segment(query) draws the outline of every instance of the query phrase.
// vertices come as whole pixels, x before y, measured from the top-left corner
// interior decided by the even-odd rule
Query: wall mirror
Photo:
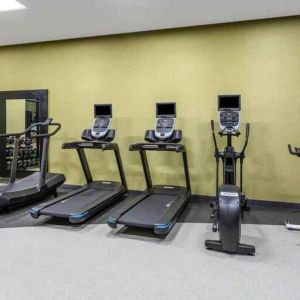
[[[0,91],[0,133],[10,133],[21,132],[34,123],[45,121],[48,117],[48,90],[29,90],[27,91]],[[18,155],[17,176],[19,178],[25,177],[35,171],[38,171],[40,167],[40,155],[42,148],[42,140],[35,138],[35,134],[48,132],[46,128],[39,131],[32,131],[29,135],[23,136]],[[9,177],[14,147],[14,140],[13,136],[8,138],[0,138],[0,178]]]

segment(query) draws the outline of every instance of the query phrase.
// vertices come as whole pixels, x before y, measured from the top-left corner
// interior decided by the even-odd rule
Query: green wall
[[[112,102],[114,118],[113,126],[117,131],[116,142],[119,143],[130,189],[144,189],[144,180],[138,153],[128,151],[128,144],[143,140],[145,130],[154,127],[155,101],[160,100],[177,100],[178,118],[177,127],[183,130],[188,151],[193,193],[214,195],[215,165],[210,127],[210,118],[217,119],[217,94],[240,93],[242,97],[242,132],[249,121],[252,127],[245,165],[245,190],[249,198],[291,201],[300,201],[300,161],[288,154],[287,143],[300,144],[300,17],[289,18],[142,33],[7,47],[0,47],[0,90],[38,89],[45,88],[49,89],[50,116],[62,123],[62,131],[52,140],[50,163],[51,171],[66,173],[68,183],[77,184],[85,182],[75,151],[60,150],[61,143],[79,138],[83,129],[91,126],[93,119],[93,104]],[[154,183],[162,182],[179,184],[184,182],[180,156],[163,153],[151,153],[149,160],[152,167]],[[91,152],[88,158],[93,159],[93,170],[95,177],[117,179],[112,153]],[[237,148],[241,147],[244,137],[244,133],[235,143]]]

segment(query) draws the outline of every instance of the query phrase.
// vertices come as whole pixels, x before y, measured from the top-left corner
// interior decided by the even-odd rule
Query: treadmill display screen
[[[156,115],[158,118],[161,117],[166,117],[164,116],[175,118],[176,116],[176,104],[175,102],[173,103],[157,103],[156,106]]]
[[[240,95],[221,95],[223,96],[218,96],[218,108],[219,112],[221,110],[227,109],[239,111],[241,109],[240,100]]]
[[[99,118],[104,117],[111,118],[112,116],[112,105],[110,104],[98,104],[94,105],[94,114],[95,118]]]

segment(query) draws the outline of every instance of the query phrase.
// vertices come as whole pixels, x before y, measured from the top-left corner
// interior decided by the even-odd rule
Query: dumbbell
[[[30,166],[30,160],[24,160],[23,163],[23,168],[26,168]]]
[[[33,154],[31,154],[35,157],[37,157],[37,154],[38,152],[36,148],[33,149]]]
[[[23,161],[22,160],[18,160],[17,162],[17,166],[18,168],[22,168],[23,166]]]
[[[26,164],[27,162],[26,167],[28,167],[32,166],[32,161],[33,160],[30,159],[26,160]]]
[[[26,138],[25,141],[25,145],[27,146],[31,146],[32,144],[32,139],[30,138]]]
[[[19,149],[19,153],[23,155],[25,153],[25,149],[27,149],[23,146],[22,145]]]
[[[9,136],[11,137],[7,137],[6,140],[6,144],[13,144],[15,139],[13,136]]]
[[[13,156],[14,148],[10,146],[11,147],[6,148],[6,156],[9,157]]]
[[[27,151],[29,156],[33,156],[34,155],[34,151],[32,147],[28,148],[27,147]]]
[[[20,140],[20,145],[23,145],[25,142],[25,137],[22,137]]]
[[[12,162],[11,161],[7,161],[6,164],[7,169],[11,169]]]

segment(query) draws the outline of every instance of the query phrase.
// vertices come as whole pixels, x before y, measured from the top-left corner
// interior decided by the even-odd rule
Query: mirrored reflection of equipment
[[[10,100],[5,100],[5,104],[3,108],[4,112],[1,113],[6,117],[0,120],[1,126],[4,132],[19,132],[24,130],[40,120],[44,120],[47,118],[39,118],[39,101],[34,99],[14,99]],[[40,168],[40,150],[42,147],[42,140],[35,137],[35,135],[39,133],[38,129],[33,129],[20,139],[20,143],[17,167],[17,174],[18,178],[23,178]],[[9,177],[11,169],[14,144],[14,137],[9,137],[0,143],[0,152],[2,152],[3,147],[5,152],[5,157],[0,156],[0,177]]]
[[[47,203],[46,205],[42,205],[32,208],[30,212],[32,217],[37,218],[43,215],[66,219],[71,223],[82,223],[106,207],[122,197],[127,190],[127,186],[118,145],[110,142],[115,138],[115,130],[108,128],[111,122],[112,112],[111,104],[104,105],[95,105],[95,119],[93,128],[84,130],[82,136],[82,141],[78,141],[63,144],[62,149],[76,149],[80,160],[87,183],[82,187],[72,192]],[[91,173],[85,153],[85,149],[97,149],[103,151],[113,151],[115,155],[121,182],[105,180],[94,180]]]
[[[289,230],[300,230],[300,224],[293,224],[288,221],[285,221],[286,228]],[[288,145],[289,153],[295,156],[300,157],[300,148],[294,147],[293,149],[290,144]]]
[[[107,221],[108,225],[112,228],[116,228],[119,223],[131,227],[146,228],[154,230],[154,233],[158,235],[166,235],[171,229],[191,198],[190,182],[186,149],[184,145],[178,144],[181,140],[182,136],[181,130],[175,130],[176,103],[157,103],[156,118],[157,116],[156,126],[156,130],[147,130],[145,136],[146,143],[130,144],[130,151],[138,151],[140,155],[147,187],[145,191],[140,195],[126,202],[109,217]],[[186,186],[160,185],[153,185],[146,154],[147,151],[166,151],[180,153],[182,154],[185,174]]]
[[[243,192],[243,162],[245,158],[245,150],[247,146],[250,130],[250,124],[246,124],[246,138],[244,146],[241,152],[236,152],[232,144],[232,137],[238,137],[240,134],[239,130],[240,122],[240,108],[241,110],[240,96],[236,95],[224,96],[219,96],[218,101],[220,136],[227,138],[227,144],[222,152],[219,150],[214,129],[214,120],[211,121],[211,126],[215,148],[216,170],[216,202],[213,206],[213,212],[211,216],[214,220],[213,225],[213,231],[219,233],[220,240],[206,240],[205,243],[207,249],[222,251],[231,253],[246,254],[252,255],[256,252],[254,246],[240,243],[241,231],[241,212],[242,208],[246,208],[246,198]],[[223,166],[223,184],[219,187],[219,163],[221,159]],[[240,163],[240,187],[236,186],[237,163],[238,159]]]
[[[0,137],[8,138],[8,140],[13,141],[13,154],[10,163],[10,180],[9,184],[0,188],[0,208],[7,208],[7,209],[21,206],[33,201],[38,200],[47,195],[52,194],[56,195],[56,190],[65,180],[64,174],[47,173],[47,165],[48,153],[50,137],[56,134],[61,129],[61,124],[52,122],[52,119],[48,119],[43,123],[36,123],[31,125],[23,132],[17,133],[1,134]],[[22,179],[16,180],[16,176],[17,168],[24,164],[24,161],[20,161],[19,151],[21,144],[26,143],[26,141],[23,137],[29,135],[31,131],[36,131],[42,127],[55,128],[51,133],[39,133],[35,135],[35,137],[43,140],[42,154],[41,159],[41,167],[39,172],[36,172]]]

